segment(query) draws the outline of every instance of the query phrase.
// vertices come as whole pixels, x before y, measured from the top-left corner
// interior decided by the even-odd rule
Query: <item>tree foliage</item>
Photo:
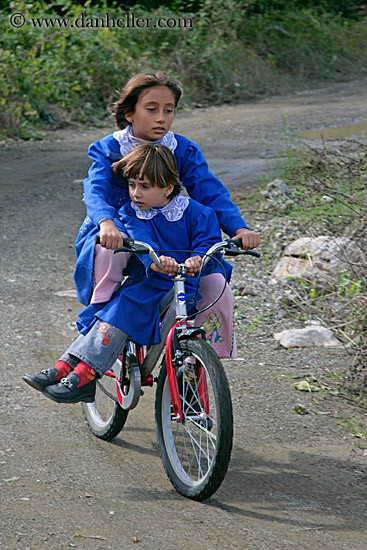
[[[148,8],[131,1],[123,3],[61,0],[57,2],[15,0],[0,12],[0,123],[7,129],[47,124],[58,125],[79,122],[94,123],[106,114],[106,107],[113,100],[115,91],[132,75],[140,71],[161,69],[174,75],[185,87],[183,101],[190,104],[219,104],[225,102],[242,101],[267,93],[273,93],[327,79],[341,80],[365,74],[367,54],[366,20],[352,21],[337,13],[338,2],[285,1],[235,0],[177,0],[157,8],[155,2],[145,2]],[[86,18],[102,18],[108,13],[110,18],[120,18],[127,12],[133,12],[135,16],[147,19],[169,18],[173,26],[162,28],[101,27],[77,28],[61,23],[63,17],[72,21],[83,13]],[[13,12],[24,15],[24,26],[12,26],[10,16]],[[335,7],[334,13],[312,11],[317,8],[326,9],[330,3]],[[52,17],[53,23],[42,21]],[[349,2],[339,2],[347,7]]]

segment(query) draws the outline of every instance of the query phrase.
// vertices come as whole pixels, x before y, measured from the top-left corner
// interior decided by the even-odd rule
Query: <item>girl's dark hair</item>
[[[117,126],[121,129],[125,128],[129,123],[125,117],[125,113],[130,114],[134,113],[136,104],[142,92],[155,86],[165,86],[170,89],[174,97],[176,108],[182,93],[182,90],[176,81],[168,75],[160,71],[153,73],[144,73],[136,75],[129,80],[120,93],[120,97],[109,109],[116,121]]]
[[[147,143],[139,146],[133,149],[121,160],[112,165],[114,172],[126,178],[142,179],[146,178],[155,186],[163,188],[173,185],[173,190],[167,198],[171,199],[182,191],[182,185],[179,179],[176,162],[173,154],[168,147],[161,145],[155,145]]]

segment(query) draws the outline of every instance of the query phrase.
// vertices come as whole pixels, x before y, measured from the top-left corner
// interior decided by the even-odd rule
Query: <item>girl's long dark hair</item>
[[[125,128],[130,123],[125,119],[125,114],[134,114],[136,104],[142,92],[155,86],[165,86],[169,88],[174,96],[175,106],[176,108],[182,93],[182,90],[176,81],[171,77],[165,73],[159,71],[155,73],[144,73],[136,75],[128,81],[120,93],[120,97],[109,109],[116,121],[117,126],[121,129]]]

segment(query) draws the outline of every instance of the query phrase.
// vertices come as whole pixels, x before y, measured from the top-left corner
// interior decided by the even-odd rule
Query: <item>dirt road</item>
[[[80,306],[74,298],[58,294],[73,287],[74,239],[84,215],[81,184],[89,165],[86,153],[88,144],[111,130],[102,128],[55,132],[47,141],[7,146],[0,152],[2,201],[1,303],[3,314],[0,390],[0,548],[5,550],[128,549],[156,550],[293,549],[361,550],[366,548],[366,452],[358,446],[350,430],[336,424],[334,410],[354,411],[338,403],[321,411],[311,396],[297,396],[290,379],[290,370],[329,365],[331,369],[345,369],[348,359],[344,352],[319,350],[286,352],[275,348],[270,324],[265,331],[246,331],[247,319],[238,329],[239,361],[225,361],[234,404],[235,439],[232,459],[226,479],[217,494],[201,505],[176,495],[165,476],[156,445],[154,421],[154,392],[148,388],[138,407],[130,415],[125,429],[111,444],[96,440],[88,430],[79,405],[59,406],[27,387],[20,378],[25,371],[35,372],[52,365],[76,334],[75,322]],[[272,98],[243,105],[199,110],[178,115],[173,129],[199,142],[211,167],[225,184],[235,189],[254,184],[271,159],[284,155],[284,117],[291,132],[326,126],[344,125],[367,119],[366,81],[286,97]],[[295,414],[294,407],[302,398],[311,412],[306,415]],[[239,269],[236,277],[246,278],[246,271]],[[258,276],[262,277],[267,267],[263,263]]]

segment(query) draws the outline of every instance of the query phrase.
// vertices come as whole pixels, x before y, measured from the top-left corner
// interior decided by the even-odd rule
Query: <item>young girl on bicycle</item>
[[[89,155],[93,162],[88,177],[84,182],[84,200],[87,210],[87,216],[80,229],[76,242],[76,253],[77,259],[74,277],[78,298],[85,305],[108,301],[114,289],[122,280],[122,270],[127,261],[123,254],[114,255],[112,250],[122,245],[121,234],[115,222],[118,210],[129,200],[127,184],[120,174],[114,173],[112,165],[135,147],[143,143],[161,144],[167,146],[174,154],[180,179],[190,197],[214,210],[222,230],[231,237],[242,237],[243,248],[252,249],[259,245],[259,236],[249,230],[239,211],[229,198],[229,193],[222,184],[209,170],[206,162],[198,146],[188,139],[170,131],[175,111],[181,95],[181,89],[173,79],[163,72],[136,75],[126,84],[118,100],[111,109],[119,130],[92,144],[89,149]],[[216,306],[216,316],[219,333],[213,346],[220,357],[229,357],[232,351],[233,339],[233,310],[233,294],[228,286]],[[222,287],[221,275],[212,274],[202,279],[202,308],[211,303],[213,295],[218,296]],[[207,312],[194,321],[196,325],[205,324]],[[95,246],[95,235],[100,232],[100,245]],[[229,334],[228,338],[223,337],[224,333]]]
[[[97,376],[102,376],[114,363],[119,355],[128,336],[134,341],[143,345],[159,343],[159,303],[172,286],[171,278],[180,263],[185,263],[192,278],[201,268],[203,255],[212,245],[221,240],[220,227],[214,211],[180,194],[181,186],[174,157],[169,148],[161,145],[145,144],[134,149],[121,161],[114,165],[114,170],[126,177],[131,201],[123,206],[115,219],[120,234],[149,243],[156,250],[168,250],[170,254],[159,256],[163,269],[158,268],[148,256],[133,257],[135,264],[126,282],[115,292],[109,301],[98,304],[90,304],[80,314],[78,325],[81,334],[63,355],[54,367],[35,375],[25,373],[23,380],[55,401],[63,403],[93,402]],[[223,272],[223,264],[227,280],[230,276],[231,268],[226,262],[219,263],[212,260],[204,267],[204,273]],[[188,303],[193,300],[198,280],[187,279],[186,298]],[[189,259],[186,251],[192,251]]]

